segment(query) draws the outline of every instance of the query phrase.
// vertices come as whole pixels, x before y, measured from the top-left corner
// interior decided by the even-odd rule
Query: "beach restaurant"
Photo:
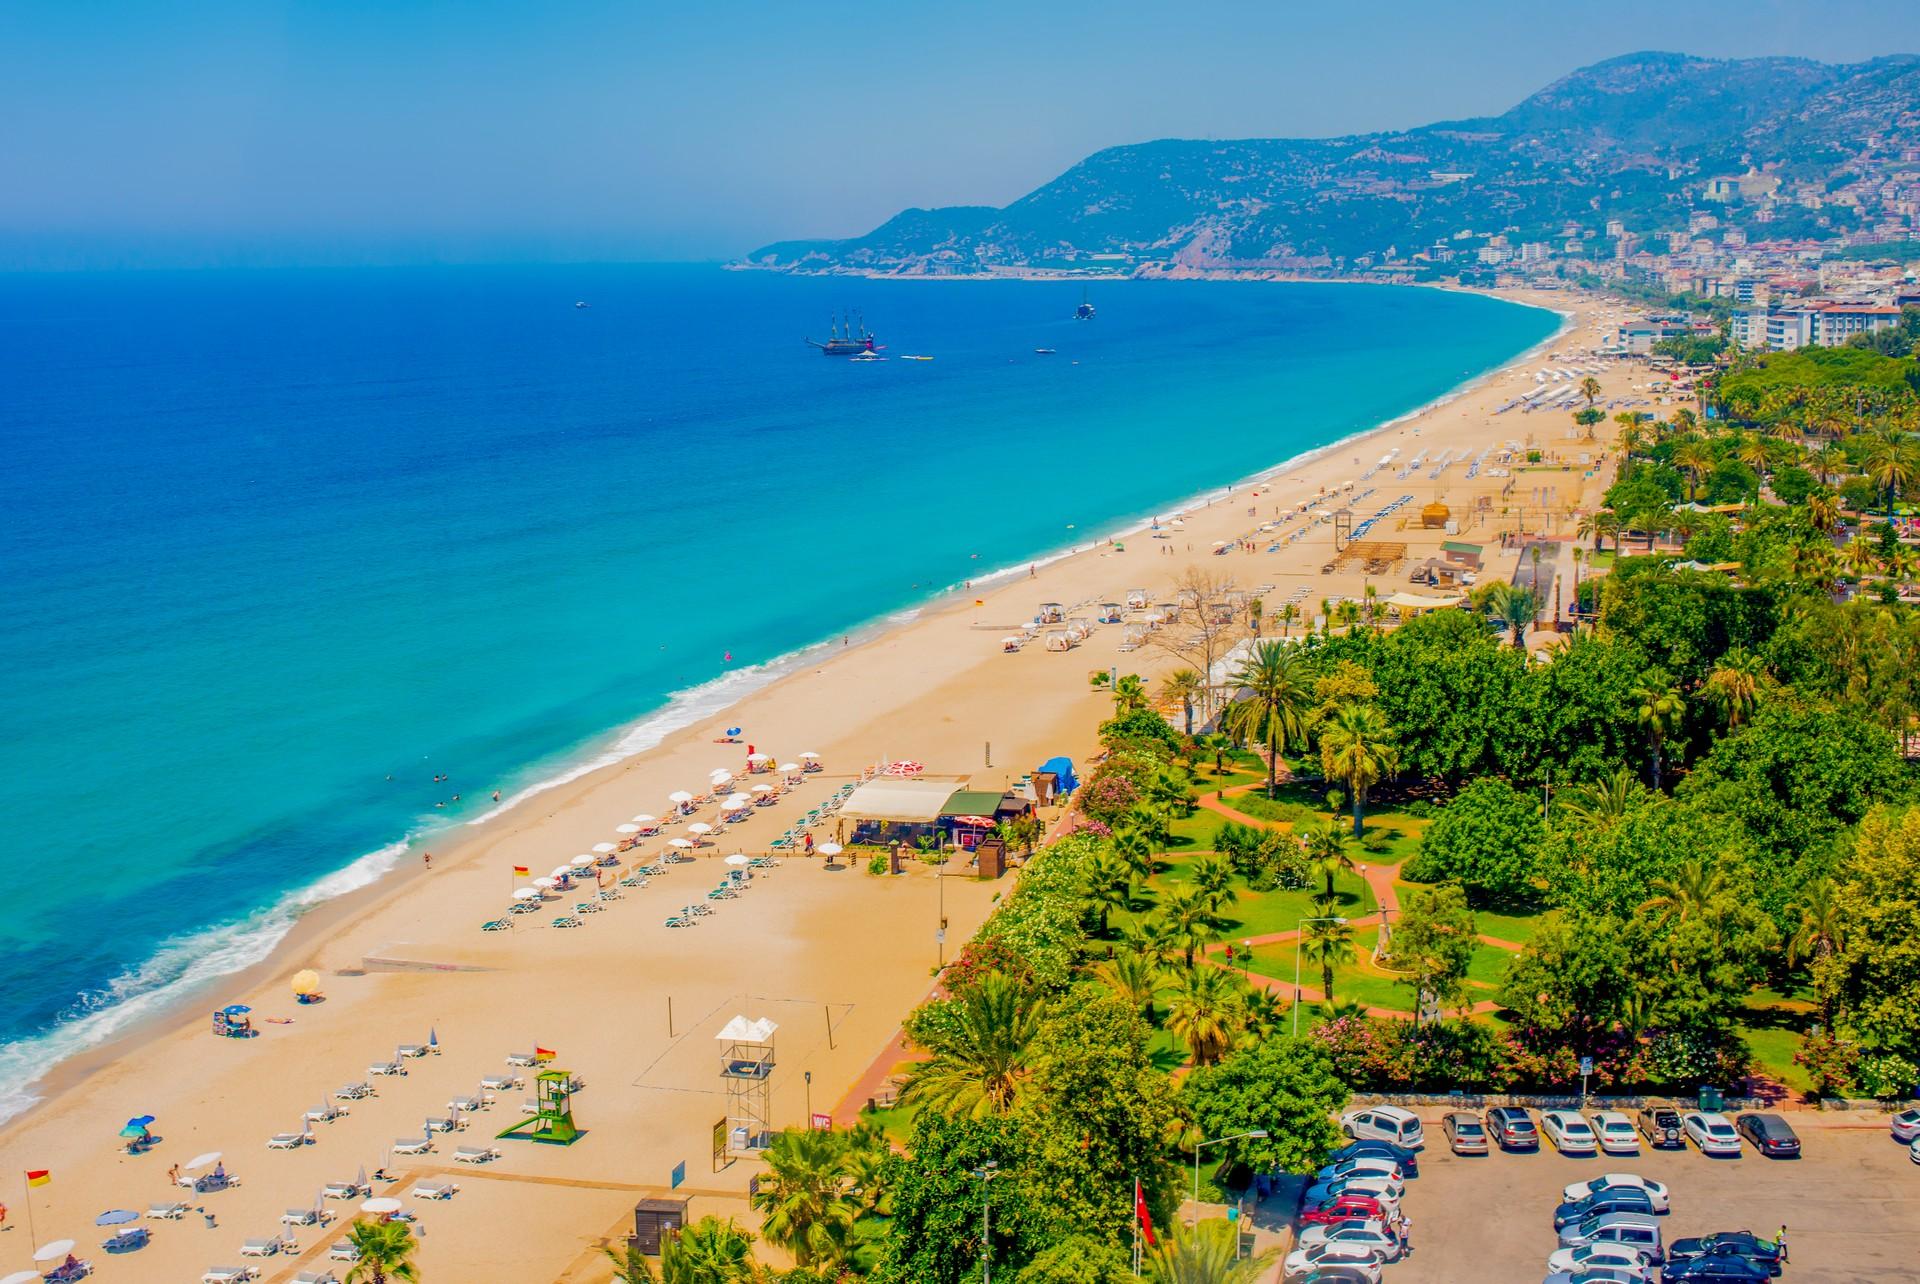
[[[922,775],[910,778],[878,777],[859,786],[838,810],[838,817],[850,825],[846,840],[855,843],[912,842],[936,832],[948,837],[958,846],[970,851],[994,824],[1032,809],[1029,800],[996,791],[970,789],[968,777]]]

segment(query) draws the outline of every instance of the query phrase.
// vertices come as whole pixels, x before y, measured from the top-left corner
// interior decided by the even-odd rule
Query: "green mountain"
[[[1466,245],[1498,232],[1517,242],[1598,238],[1615,218],[1631,233],[1682,231],[1713,177],[1749,179],[1734,200],[1767,205],[1775,235],[1822,235],[1873,216],[1887,186],[1920,171],[1920,56],[1896,56],[1841,67],[1793,58],[1714,60],[1669,53],[1639,53],[1605,61],[1570,74],[1497,117],[1437,123],[1406,131],[1324,139],[1162,140],[1100,151],[1004,209],[975,206],[905,211],[863,237],[774,243],[747,255],[745,265],[792,270],[966,273],[1021,266],[1083,266],[1093,254],[1150,270],[1241,268],[1336,272],[1407,260],[1437,244]],[[1819,194],[1852,193],[1829,203]]]

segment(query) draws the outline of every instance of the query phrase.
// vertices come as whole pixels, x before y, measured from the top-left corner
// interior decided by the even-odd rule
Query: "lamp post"
[[[1341,916],[1315,916],[1298,920],[1296,931],[1296,964],[1292,1032],[1296,1037],[1299,1032],[1299,1011],[1301,999],[1301,968],[1304,928],[1306,924],[1319,922],[1346,923],[1347,919]]]
[[[1198,1218],[1198,1196],[1200,1161],[1201,1152],[1205,1147],[1246,1138],[1266,1138],[1269,1134],[1264,1130],[1251,1130],[1225,1137],[1202,1141],[1196,1144],[1194,1154],[1192,1197],[1192,1225],[1197,1228]]]
[[[806,1127],[812,1129],[812,1115],[810,1103],[810,1088],[812,1076],[811,1070],[806,1070],[803,1075],[805,1086],[806,1120]]]
[[[990,1227],[990,1181],[999,1174],[997,1160],[986,1160],[980,1169],[973,1170],[973,1175],[980,1178],[983,1183],[983,1248],[982,1252],[983,1264],[982,1284],[990,1284],[991,1252]]]

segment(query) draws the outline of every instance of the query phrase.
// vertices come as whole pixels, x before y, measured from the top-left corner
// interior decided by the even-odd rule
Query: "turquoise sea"
[[[1075,323],[1079,284],[801,279],[697,267],[596,266],[0,276],[0,673],[0,797],[10,869],[9,949],[0,954],[0,1085],[18,1085],[41,1067],[266,954],[302,909],[371,879],[440,828],[467,823],[532,788],[641,748],[764,681],[797,649],[912,609],[940,589],[1047,554],[1415,408],[1552,334],[1556,316],[1483,298],[1387,287],[1200,283],[1097,283],[1097,320]],[[824,358],[802,344],[841,309],[861,310],[894,360],[864,364]]]

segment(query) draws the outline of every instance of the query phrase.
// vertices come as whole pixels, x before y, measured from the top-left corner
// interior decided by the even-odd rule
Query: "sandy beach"
[[[47,1099],[0,1132],[7,1231],[0,1233],[0,1275],[31,1265],[22,1171],[49,1169],[52,1182],[32,1191],[33,1234],[77,1239],[102,1280],[192,1281],[212,1266],[254,1261],[267,1281],[318,1268],[358,1201],[325,1201],[342,1219],[331,1228],[294,1227],[294,1254],[243,1260],[241,1241],[276,1234],[283,1211],[311,1205],[323,1184],[385,1167],[398,1179],[377,1188],[418,1213],[427,1280],[606,1280],[595,1246],[629,1225],[635,1200],[667,1193],[677,1163],[695,1216],[714,1211],[758,1227],[744,1200],[754,1160],[713,1165],[710,1132],[724,1111],[717,1030],[735,1014],[779,1022],[771,1097],[775,1126],[800,1125],[811,1112],[857,1109],[843,1098],[888,1046],[904,1016],[932,987],[943,905],[949,959],[1010,884],[942,876],[914,861],[898,879],[787,857],[690,929],[667,929],[664,919],[717,884],[726,852],[765,852],[772,837],[868,765],[899,757],[1000,789],[1058,753],[1084,762],[1110,706],[1086,675],[1113,666],[1153,677],[1178,663],[1150,647],[1122,655],[1116,626],[1064,654],[999,647],[1045,601],[1094,604],[1141,585],[1161,597],[1195,564],[1259,594],[1271,616],[1292,597],[1308,619],[1327,596],[1408,590],[1407,570],[1452,537],[1485,546],[1484,579],[1511,573],[1519,554],[1499,547],[1523,507],[1537,533],[1542,489],[1555,535],[1571,533],[1565,514],[1598,503],[1600,445],[1575,439],[1567,412],[1492,413],[1535,384],[1535,358],[1516,361],[1455,398],[1224,496],[1183,508],[1181,528],[1127,535],[928,609],[917,619],[817,662],[643,754],[542,794],[374,887],[311,915],[269,962],[183,1014],[61,1070],[41,1088]],[[605,840],[636,812],[665,813],[670,790],[702,790],[713,767],[743,771],[747,745],[715,743],[727,725],[780,760],[817,750],[826,769],[683,864],[562,931],[548,923],[574,896],[499,933],[480,930],[508,906],[517,865],[540,874]],[[391,1156],[391,1146],[536,1045],[585,1081],[573,1104],[586,1137],[568,1148],[494,1140],[531,1090],[510,1090],[423,1156]],[[124,1258],[100,1253],[96,1214],[168,1199],[168,1167],[217,1149],[241,1186],[189,1200],[184,1220],[151,1222],[153,1244]],[[1406,544],[1406,562],[1368,582],[1357,562],[1331,573],[1332,526],[1311,524],[1318,499],[1354,481],[1354,520],[1411,495],[1367,536]],[[269,1136],[300,1129],[303,1114],[431,1030],[441,1051],[415,1059],[294,1151],[268,1150]],[[1539,472],[1394,474],[1422,450],[1459,459],[1510,444],[1547,453]],[[1570,315],[1551,350],[1586,351],[1626,308],[1609,300],[1509,294]],[[259,1038],[214,1039],[206,1013],[229,1002],[251,1005]],[[159,1145],[130,1157],[114,1137],[126,1118],[152,1113]],[[296,1007],[287,980],[301,967],[319,971],[326,1002]],[[1440,499],[1461,519],[1458,536],[1419,527],[1419,507]],[[1609,398],[1648,380],[1644,367],[1620,363],[1599,377]],[[453,1162],[455,1146],[488,1144],[505,1153],[481,1168]],[[419,1179],[446,1177],[461,1189],[444,1202],[413,1197]],[[1400,457],[1365,481],[1359,475],[1395,448]]]

